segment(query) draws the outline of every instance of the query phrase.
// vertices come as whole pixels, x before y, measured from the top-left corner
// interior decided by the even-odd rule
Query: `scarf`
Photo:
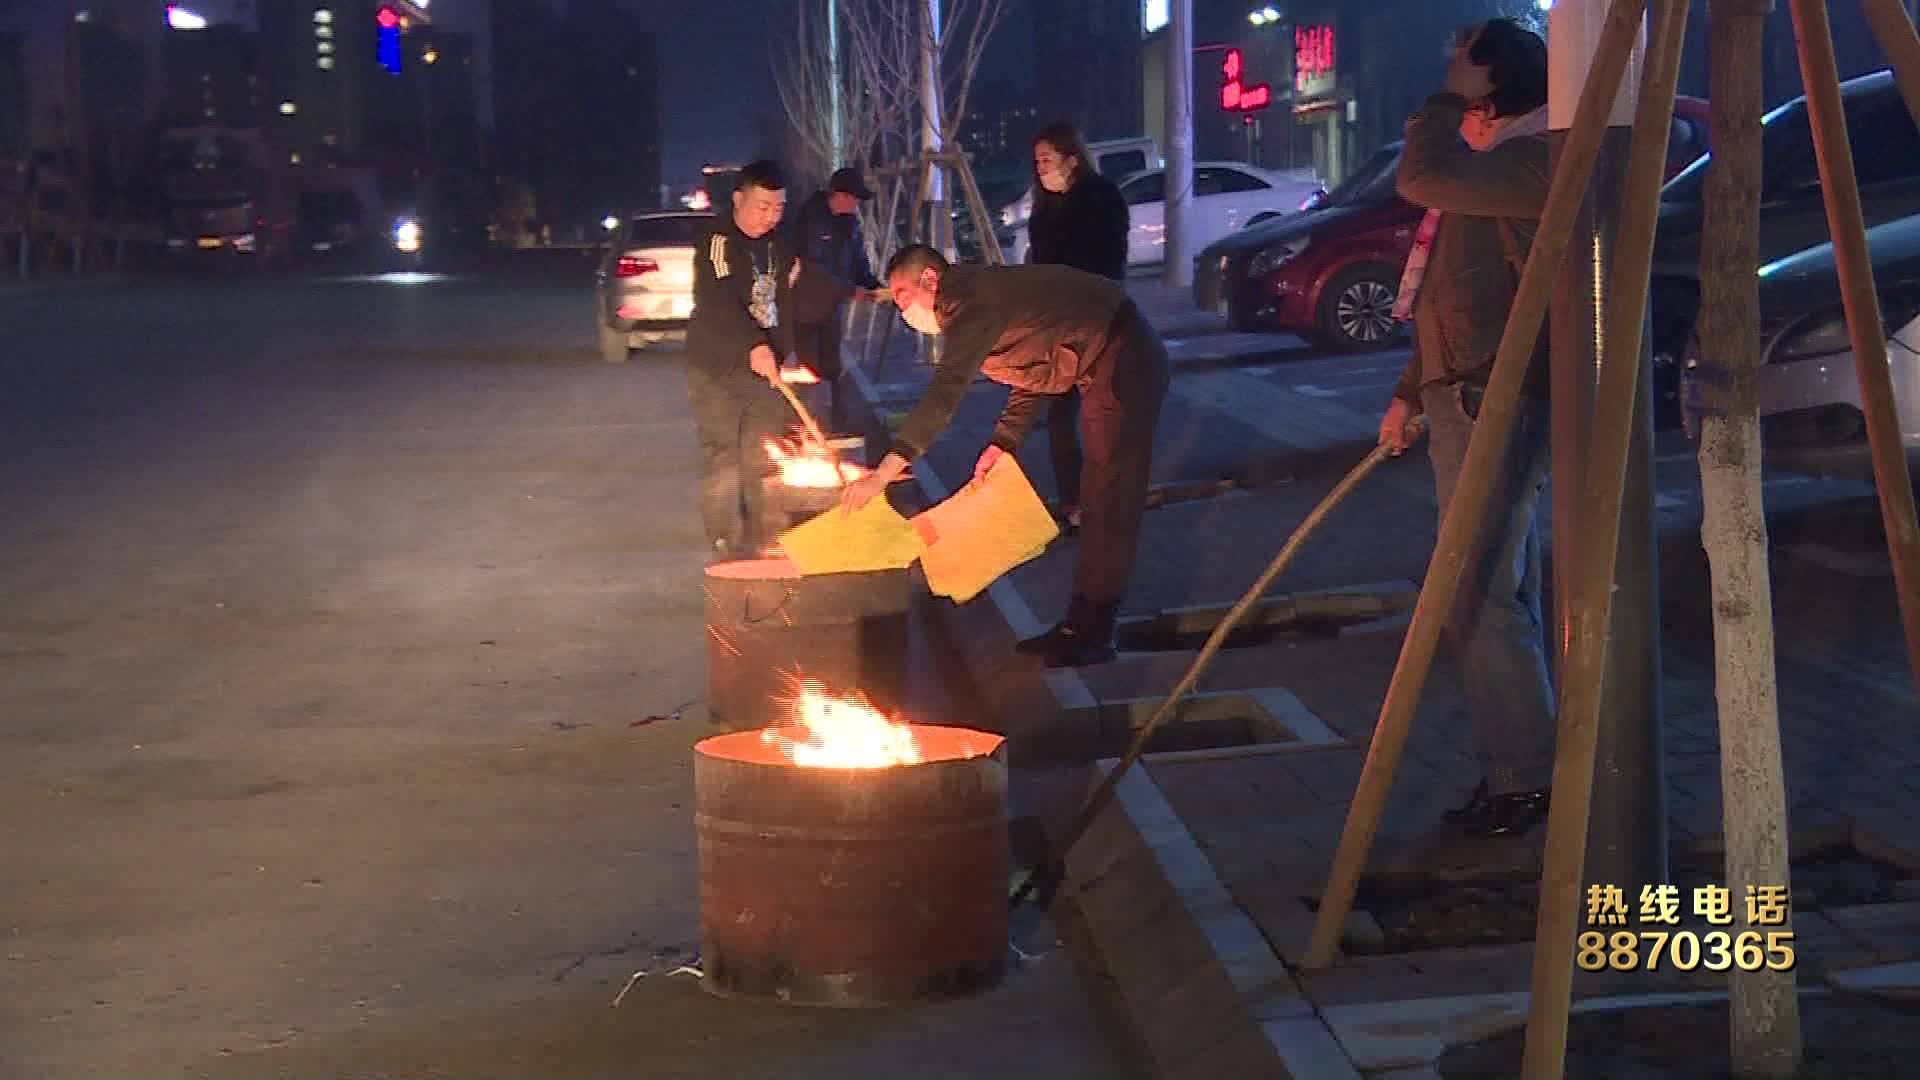
[[[1398,321],[1410,320],[1443,212],[1431,208],[1425,214],[1418,228],[1400,283],[1392,316]],[[1540,135],[1547,130],[1548,112],[1546,105],[1516,118],[1501,129],[1488,146],[1490,150],[1513,138]]]

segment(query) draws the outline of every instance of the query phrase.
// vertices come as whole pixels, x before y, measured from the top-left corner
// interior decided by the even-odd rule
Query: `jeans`
[[[765,440],[784,432],[786,406],[773,388],[742,370],[738,377],[718,377],[691,363],[686,367],[689,396],[698,434],[702,478],[701,513],[709,547],[740,558],[753,557],[779,534],[782,524],[768,496],[767,481],[775,470],[765,450]]]
[[[1494,795],[1537,790],[1551,784],[1556,725],[1554,700],[1547,669],[1541,600],[1542,556],[1536,513],[1549,462],[1547,403],[1522,397],[1506,453],[1493,472],[1481,530],[1471,549],[1443,636],[1462,666],[1467,709],[1488,789]],[[1440,517],[1443,523],[1458,485],[1479,410],[1479,388],[1433,383],[1421,389],[1422,403],[1430,425],[1430,452]]]

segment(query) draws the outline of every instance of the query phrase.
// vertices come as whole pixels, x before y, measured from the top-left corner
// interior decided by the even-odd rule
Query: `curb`
[[[1361,1075],[1254,922],[1225,889],[1211,863],[1143,766],[1122,778],[1113,801],[1070,854],[1063,896],[1085,931],[1072,937],[1091,967],[1109,973],[1124,1020],[1147,1051],[1155,1075],[1172,1080],[1360,1080]],[[956,647],[958,661],[987,697],[997,725],[1015,742],[1014,722],[1044,708],[1056,718],[1072,710],[1097,711],[1100,705],[1076,670],[1003,666],[966,644],[1004,645],[1007,629],[1015,639],[1043,629],[1010,581],[1003,577],[987,590],[1001,632],[982,634],[989,613],[947,604],[926,608]],[[858,365],[847,365],[871,427],[877,425],[873,387]],[[915,482],[931,503],[949,494],[930,470],[915,470]],[[1103,781],[1119,759],[1106,758],[1090,766],[1089,791]],[[1323,730],[1296,733],[1304,744],[1324,745],[1332,736]]]

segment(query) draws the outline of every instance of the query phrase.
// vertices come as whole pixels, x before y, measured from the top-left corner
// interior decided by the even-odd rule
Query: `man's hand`
[[[862,508],[873,499],[884,492],[888,484],[888,479],[880,473],[875,472],[847,484],[842,490],[841,503],[844,512],[853,512]]]
[[[1471,103],[1480,102],[1490,96],[1493,90],[1488,66],[1475,63],[1469,57],[1473,42],[1469,41],[1456,47],[1446,75],[1444,86],[1445,91],[1458,94]]]
[[[975,481],[982,481],[1005,454],[1004,449],[996,444],[988,444],[982,452],[976,462],[973,476]]]
[[[754,347],[750,352],[750,367],[753,372],[770,383],[778,384],[780,375],[778,358],[769,346],[762,344]]]
[[[1381,423],[1378,436],[1379,444],[1388,446],[1393,455],[1397,456],[1413,446],[1421,436],[1424,427],[1417,422],[1418,414],[1411,403],[1402,398],[1396,397],[1391,400]]]

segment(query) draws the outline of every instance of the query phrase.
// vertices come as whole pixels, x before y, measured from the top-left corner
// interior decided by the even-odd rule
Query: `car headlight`
[[[1278,270],[1300,255],[1308,247],[1308,240],[1301,239],[1272,245],[1259,252],[1249,263],[1247,269],[1247,277],[1258,278]]]

